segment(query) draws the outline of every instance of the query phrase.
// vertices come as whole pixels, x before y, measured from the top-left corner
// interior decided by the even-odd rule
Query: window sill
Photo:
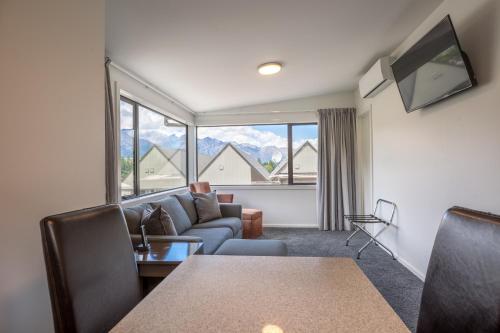
[[[211,188],[218,190],[316,190],[316,185],[306,184],[302,185],[296,184],[298,185],[212,185]]]
[[[124,200],[121,201],[121,206],[125,208],[137,205],[142,203],[146,203],[156,201],[166,197],[167,196],[175,194],[183,193],[189,190],[189,188],[187,187],[180,187],[182,188],[171,189],[173,190],[168,190],[157,193],[155,193],[138,197],[128,199]]]

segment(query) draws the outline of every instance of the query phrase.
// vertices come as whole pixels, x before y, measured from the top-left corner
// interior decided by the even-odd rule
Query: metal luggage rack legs
[[[379,241],[377,237],[388,228],[392,224],[396,208],[396,204],[392,202],[382,199],[378,199],[376,204],[375,209],[373,214],[363,215],[344,215],[344,218],[348,220],[354,230],[349,236],[346,241],[346,246],[348,246],[351,239],[359,232],[366,234],[370,239],[369,241],[360,248],[357,254],[357,259],[360,259],[361,254],[369,245],[373,243],[376,245],[380,246],[390,253],[393,259],[396,260],[396,259],[392,251]],[[377,224],[381,223],[385,226],[376,233],[377,234],[372,234],[365,229],[365,224]],[[390,219],[386,220],[377,216],[377,214],[380,216],[382,208],[381,205],[386,203],[390,208]]]

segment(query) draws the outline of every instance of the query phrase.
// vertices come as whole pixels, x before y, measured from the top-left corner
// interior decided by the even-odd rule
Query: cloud
[[[270,131],[258,130],[251,126],[228,126],[224,127],[198,127],[198,138],[201,139],[208,137],[214,138],[226,142],[235,142],[241,144],[251,144],[259,147],[268,146],[273,146],[281,148],[287,147],[287,137],[282,137]]]
[[[149,139],[153,141],[162,137],[172,135],[179,137],[186,134],[185,127],[181,127],[165,126],[165,117],[155,112],[150,111],[139,106],[139,128],[140,136]],[[133,129],[133,110],[130,104],[121,101],[120,106],[120,125],[121,129]]]

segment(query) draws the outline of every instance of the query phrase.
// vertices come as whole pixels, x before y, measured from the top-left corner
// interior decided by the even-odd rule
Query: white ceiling
[[[196,111],[201,112],[271,102],[352,89],[363,72],[377,57],[387,54],[421,23],[443,0],[142,0],[107,0],[106,17],[106,48],[113,61],[131,71]],[[267,77],[260,76],[256,69],[259,64],[269,61],[282,61],[285,67],[278,75]]]

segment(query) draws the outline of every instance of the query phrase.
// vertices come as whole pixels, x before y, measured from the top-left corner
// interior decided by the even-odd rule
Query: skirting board
[[[422,281],[424,282],[425,280],[425,274],[424,274],[419,270],[417,269],[412,265],[405,259],[399,256],[395,251],[391,249],[395,254],[397,262],[398,261],[399,262],[406,268],[416,276]],[[387,250],[380,246],[378,247],[380,248],[390,255],[390,254]]]
[[[318,226],[313,224],[263,224],[263,227],[276,228],[281,228],[279,227],[286,228],[318,228]]]
[[[397,256],[397,260],[410,271],[415,275],[422,281],[424,282],[425,280],[425,274],[424,274],[417,269],[406,260],[404,258],[398,257]]]

